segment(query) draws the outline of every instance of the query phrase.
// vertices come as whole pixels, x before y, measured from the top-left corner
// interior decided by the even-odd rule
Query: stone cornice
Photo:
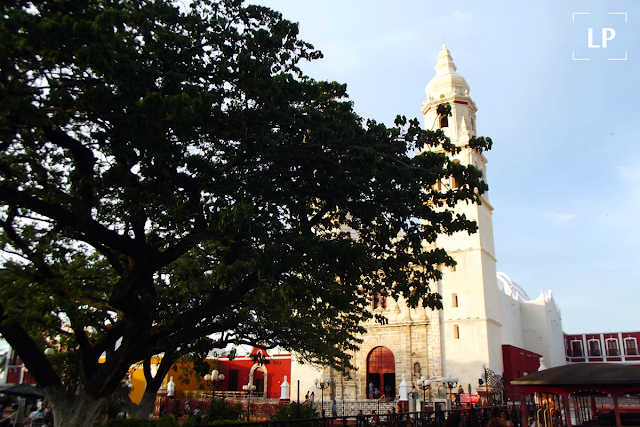
[[[473,318],[461,318],[451,319],[451,318],[442,320],[442,323],[446,323],[451,324],[449,323],[471,322],[479,322],[481,321],[491,323],[498,326],[503,326],[501,323],[494,319],[483,317],[477,317]]]
[[[405,326],[428,326],[430,322],[427,320],[405,321],[394,321],[390,320],[388,324],[384,325],[379,324],[375,323],[371,324],[366,324],[368,332],[372,331],[376,329],[382,329],[398,327]]]
[[[486,249],[482,248],[466,248],[464,249],[455,249],[451,250],[447,249],[447,253],[451,254],[452,253],[456,253],[469,252],[476,251],[480,250],[481,251],[489,257],[495,262],[497,262],[497,260],[494,256],[493,254],[489,253]]]

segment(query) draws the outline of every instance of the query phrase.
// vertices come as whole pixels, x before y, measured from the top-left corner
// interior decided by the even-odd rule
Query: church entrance
[[[374,399],[383,397],[392,399],[396,397],[395,377],[395,359],[393,353],[387,348],[383,346],[373,348],[367,358],[367,398]]]

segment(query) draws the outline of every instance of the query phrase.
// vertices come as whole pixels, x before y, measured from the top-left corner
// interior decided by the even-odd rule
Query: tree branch
[[[51,387],[56,389],[62,391],[63,387],[59,377],[45,356],[43,351],[23,328],[16,322],[10,319],[5,318],[4,313],[4,307],[0,305],[0,333],[3,337],[19,355],[25,365],[29,370],[30,374],[41,387]]]
[[[74,213],[57,204],[48,203],[41,199],[30,195],[24,191],[20,191],[5,184],[0,184],[0,200],[12,205],[23,207],[44,216],[52,219],[62,226],[78,229],[82,232],[78,237],[78,239],[92,245],[96,244],[105,246],[132,257],[138,256],[140,253],[139,249],[129,237],[119,234],[105,227],[101,224],[94,220],[83,221]]]

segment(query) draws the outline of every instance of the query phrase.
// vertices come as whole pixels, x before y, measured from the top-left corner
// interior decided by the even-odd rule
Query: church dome
[[[458,94],[468,96],[470,89],[464,77],[456,72],[457,68],[454,63],[450,53],[445,44],[439,54],[438,62],[435,68],[436,72],[436,76],[432,79],[426,87],[425,91],[429,99],[435,99],[440,98],[443,93],[447,97],[452,90]]]

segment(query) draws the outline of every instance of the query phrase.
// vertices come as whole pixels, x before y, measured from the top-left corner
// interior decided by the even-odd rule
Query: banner
[[[477,394],[460,394],[460,403],[465,404],[469,403],[472,404],[477,404],[479,399],[479,395]]]

